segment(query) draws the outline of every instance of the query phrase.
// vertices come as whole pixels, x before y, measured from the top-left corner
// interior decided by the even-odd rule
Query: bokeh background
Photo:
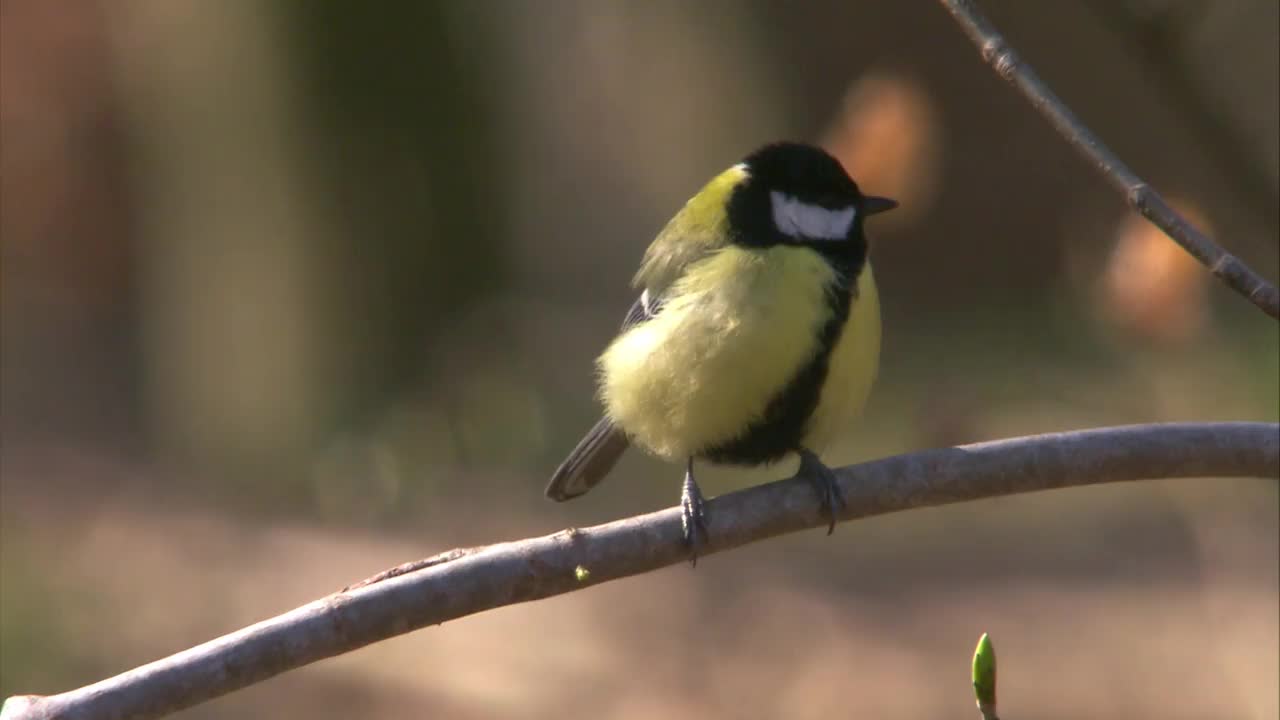
[[[701,183],[761,143],[782,137],[820,142],[836,153],[867,191],[899,198],[904,208],[874,222],[873,250],[886,323],[881,379],[863,423],[827,460],[840,464],[921,447],[1104,424],[1183,419],[1278,419],[1278,325],[1216,283],[1163,237],[1127,216],[1122,200],[991,71],[935,2],[597,2],[586,0],[385,3],[156,0],[0,0],[0,205],[3,377],[0,560],[0,694],[67,690],[289,609],[391,565],[444,550],[599,522],[675,503],[680,470],[632,453],[598,492],[563,506],[542,499],[544,479],[596,416],[591,365],[632,298],[627,282],[648,240]],[[573,595],[463,619],[330,660],[183,713],[181,718],[704,718],[973,718],[967,660],[981,631],[991,632],[1001,659],[1001,708],[1010,718],[1276,718],[1278,714],[1278,500],[1276,479],[1164,481],[1054,492],[877,518],[781,539]],[[1274,282],[1278,256],[1278,7],[1272,0],[1090,0],[1036,3],[984,2],[1007,37],[1113,149],[1227,246]],[[714,494],[792,471],[706,471],[703,488]]]

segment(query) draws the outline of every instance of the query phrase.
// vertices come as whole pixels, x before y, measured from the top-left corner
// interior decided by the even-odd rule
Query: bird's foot
[[[698,487],[693,475],[692,458],[688,463],[683,483],[681,501],[683,537],[685,543],[688,548],[691,566],[696,567],[698,550],[706,541],[707,534],[705,501]]]
[[[835,472],[821,461],[814,452],[802,448],[798,453],[800,457],[800,466],[796,474],[797,477],[805,477],[813,486],[819,497],[821,506],[829,520],[828,535],[833,533],[837,516],[846,506]]]

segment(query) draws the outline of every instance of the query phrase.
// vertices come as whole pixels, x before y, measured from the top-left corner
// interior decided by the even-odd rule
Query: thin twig
[[[497,607],[549,597],[686,561],[678,507],[600,525],[463,552],[420,569],[334,594],[300,608],[101,682],[57,695],[11,698],[2,720],[142,720],[156,718],[267,679],[275,675],[391,637]],[[1280,476],[1280,425],[1263,423],[1190,423],[1117,427],[1018,438],[961,447],[921,451],[842,468],[836,472],[847,503],[839,520],[1024,492],[1131,480],[1183,477]],[[714,498],[708,505],[708,541],[701,554],[706,556],[773,536],[826,525],[827,520],[808,481],[797,477]]]
[[[1004,79],[1014,85],[1069,143],[1082,152],[1124,196],[1132,208],[1167,234],[1227,285],[1274,318],[1280,318],[1280,291],[1238,259],[1197,229],[1170,206],[1158,192],[1140,178],[1094,135],[1048,87],[981,13],[972,0],[940,0],[979,49],[985,61]]]

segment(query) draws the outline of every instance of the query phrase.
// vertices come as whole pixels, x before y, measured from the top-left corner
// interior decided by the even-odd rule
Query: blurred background
[[[547,533],[675,504],[680,470],[632,453],[598,492],[563,506],[543,500],[545,478],[596,417],[591,366],[634,295],[627,284],[649,239],[702,183],[763,142],[786,137],[825,144],[867,190],[903,201],[871,229],[886,326],[881,380],[859,429],[826,456],[834,465],[936,445],[1115,423],[1173,420],[1268,420],[1280,417],[1280,337],[1276,323],[1216,283],[1167,239],[1127,214],[1121,198],[992,72],[938,4],[829,1],[367,3],[158,0],[0,0],[0,204],[3,382],[0,530],[0,693],[51,693],[94,681],[307,602],[396,563],[452,548]],[[1063,491],[887,516],[784,538],[569,596],[465,618],[321,663],[181,714],[182,718],[653,718],[974,718],[967,663],[980,632],[991,632],[1001,658],[1000,709],[1013,718],[1277,718],[1280,693],[1277,481],[1200,479]],[[1267,0],[1092,0],[1034,4],[994,0],[982,4],[1015,47],[1122,157],[1232,251],[1275,282],[1280,254],[1277,3]],[[792,472],[784,466],[756,472],[708,471],[700,477],[711,495]]]

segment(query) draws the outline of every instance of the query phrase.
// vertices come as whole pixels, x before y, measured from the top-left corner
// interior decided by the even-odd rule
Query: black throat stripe
[[[822,327],[814,355],[770,401],[763,416],[733,440],[704,450],[697,455],[716,463],[740,465],[757,465],[774,462],[800,447],[810,419],[818,405],[828,372],[830,357],[846,326],[850,315],[856,283],[866,260],[866,247],[859,221],[850,241],[826,249],[812,248],[836,269],[839,280],[829,288],[827,295],[831,316]]]

